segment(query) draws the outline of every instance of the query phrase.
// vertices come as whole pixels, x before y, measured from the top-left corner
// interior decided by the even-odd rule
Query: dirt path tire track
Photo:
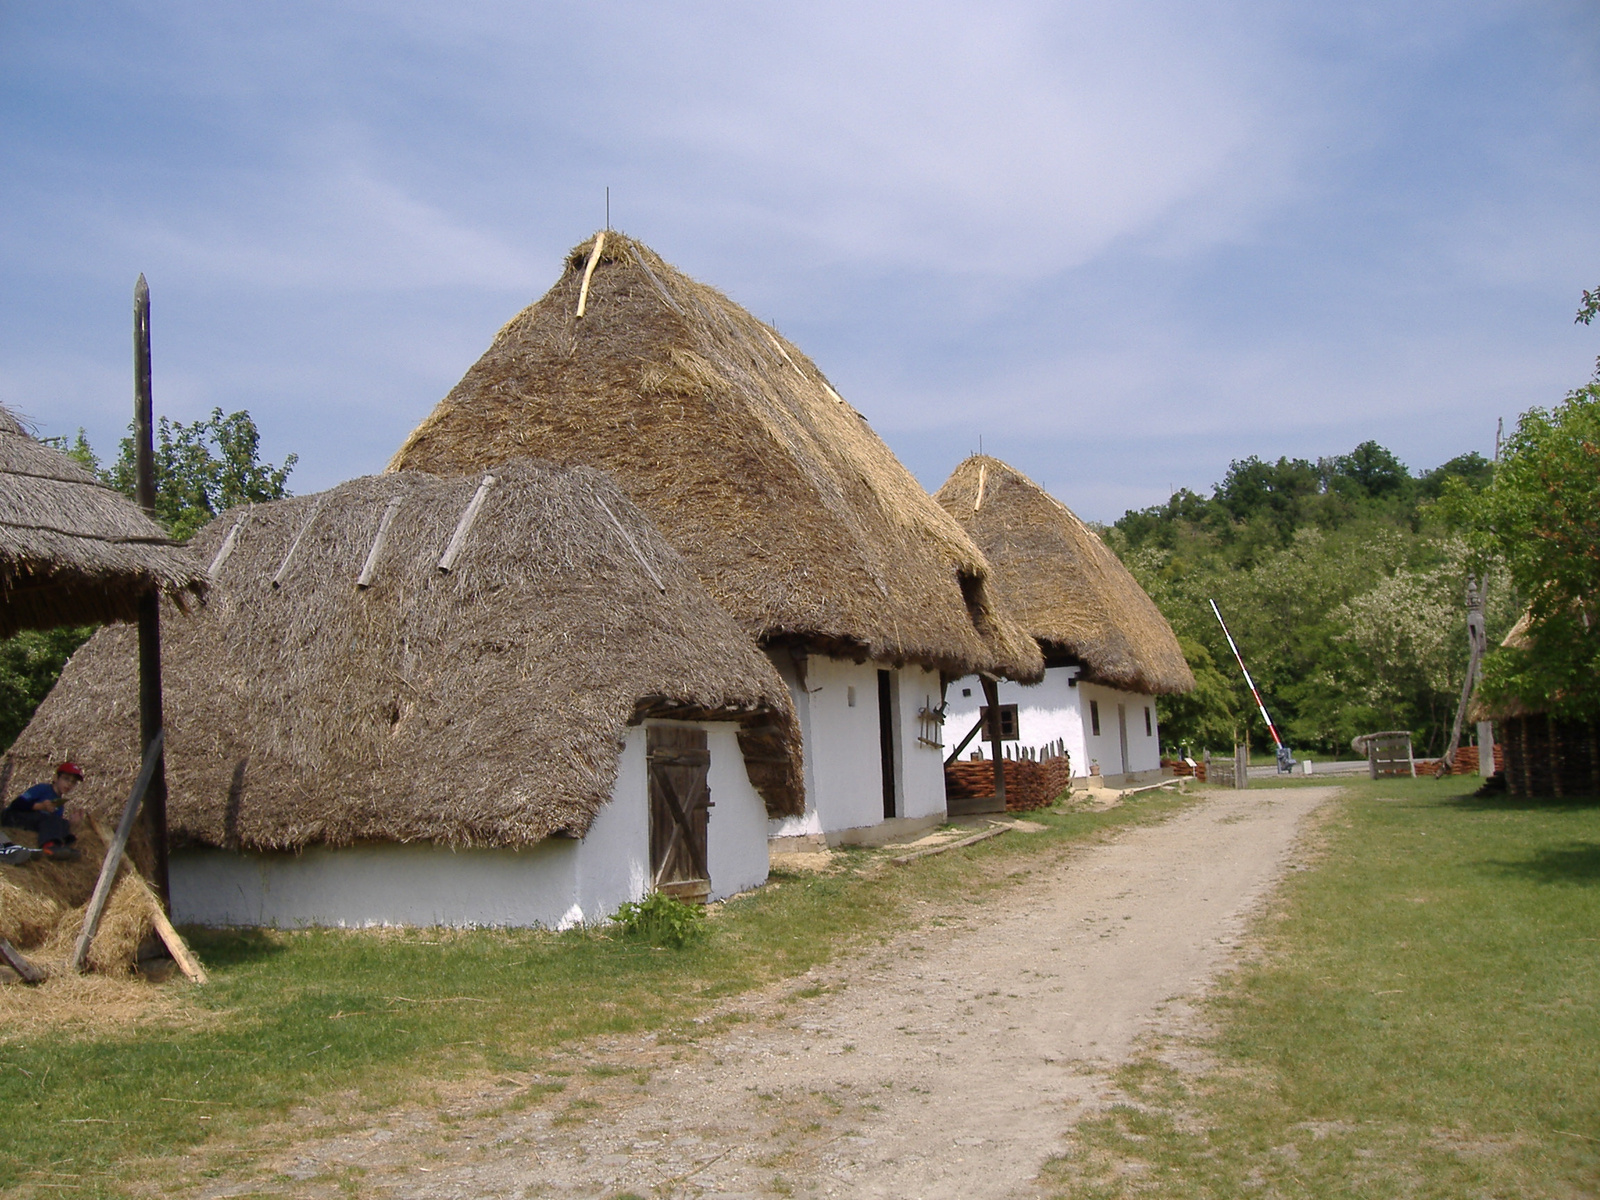
[[[361,1193],[417,1198],[515,1196],[886,1196],[934,1200],[1036,1196],[1035,1176],[1075,1120],[1105,1093],[1108,1071],[1128,1058],[1141,1034],[1160,1028],[1172,1000],[1196,996],[1228,961],[1250,916],[1288,867],[1303,820],[1338,788],[1222,792],[1163,823],[1138,828],[1074,854],[1061,866],[973,912],[965,926],[924,929],[830,973],[839,986],[789,1009],[783,1021],[740,1025],[682,1048],[660,1045],[652,1036],[601,1043],[574,1052],[574,1064],[589,1063],[557,1106],[443,1125],[421,1114],[397,1115],[378,1128],[310,1143],[275,1164],[279,1182],[212,1184],[201,1194],[339,1194],[338,1180],[359,1169]]]

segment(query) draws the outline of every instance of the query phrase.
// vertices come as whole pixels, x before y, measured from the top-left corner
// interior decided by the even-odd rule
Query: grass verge
[[[714,1004],[772,981],[796,976],[848,949],[883,942],[1017,885],[1073,847],[1127,826],[1159,820],[1191,802],[1152,793],[1105,812],[1052,810],[1029,814],[1044,830],[1010,834],[899,868],[886,865],[883,851],[848,850],[828,875],[777,875],[766,888],[717,907],[708,937],[681,950],[664,950],[588,930],[557,934],[529,930],[187,931],[210,971],[212,983],[186,994],[193,1011],[112,1035],[76,1033],[69,1024],[42,1029],[36,1014],[11,1035],[0,1032],[0,1110],[9,1115],[7,1154],[0,1156],[0,1186],[40,1195],[119,1195],[170,1168],[170,1160],[215,1136],[234,1137],[302,1106],[332,1101],[372,1111],[429,1096],[429,1089],[483,1073],[531,1071],[552,1048],[578,1039],[653,1029],[685,1031]],[[9,995],[12,1004],[51,1004],[50,986]]]
[[[1258,927],[1257,953],[1220,985],[1204,1008],[1210,1031],[1185,1043],[1153,1046],[1117,1079],[1127,1100],[1078,1126],[1070,1152],[1045,1172],[1058,1194],[1079,1197],[1412,1197],[1593,1196],[1600,1188],[1600,804],[1471,798],[1476,779],[1355,782],[1326,813],[1321,864],[1288,880]]]

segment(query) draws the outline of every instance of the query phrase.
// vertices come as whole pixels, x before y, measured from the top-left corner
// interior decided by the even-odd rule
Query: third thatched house
[[[1121,562],[1069,509],[1027,477],[996,458],[978,455],[961,463],[936,495],[938,502],[965,528],[990,561],[1000,599],[1037,640],[1048,665],[1044,681],[1033,688],[1001,683],[998,700],[1018,708],[1014,747],[1030,755],[1049,754],[1053,748],[1069,753],[1076,778],[1086,776],[1094,765],[1114,782],[1139,779],[1159,770],[1160,756],[1155,696],[1192,690],[1195,681],[1169,624]],[[975,723],[983,696],[976,679],[964,679],[951,687],[948,721],[957,740]]]
[[[1038,679],[1043,664],[1032,640],[994,605],[983,557],[802,351],[727,297],[683,275],[642,244],[616,233],[603,233],[575,248],[550,292],[508,321],[486,352],[407,439],[390,468],[458,472],[524,453],[605,470],[651,516],[717,600],[767,652],[794,696],[805,739],[807,816],[773,826],[775,836],[826,833],[838,841],[938,821],[945,814],[939,717],[943,679],[981,671],[1023,679]]]

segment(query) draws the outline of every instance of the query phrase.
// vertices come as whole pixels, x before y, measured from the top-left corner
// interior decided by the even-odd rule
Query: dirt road
[[[344,1188],[399,1197],[648,1196],[1030,1197],[1039,1165],[1061,1147],[1064,1131],[1107,1090],[1106,1071],[1127,1058],[1141,1034],[1173,1019],[1169,1002],[1194,996],[1226,961],[1250,913],[1291,863],[1301,821],[1336,788],[1222,793],[1162,824],[1131,830],[1110,843],[1089,847],[954,925],[924,929],[874,953],[792,985],[781,1016],[738,1024],[680,1046],[645,1037],[584,1047],[558,1072],[561,1095],[532,1109],[441,1122],[435,1114],[397,1114],[360,1133],[310,1141],[269,1165],[274,1175],[210,1185],[201,1194],[221,1197],[241,1191],[333,1196]],[[496,1100],[492,1089],[462,1099],[463,1114]]]

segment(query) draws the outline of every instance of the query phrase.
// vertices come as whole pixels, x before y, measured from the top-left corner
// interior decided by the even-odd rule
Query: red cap
[[[56,774],[60,775],[64,774],[73,776],[81,781],[84,777],[83,771],[74,763],[70,761],[63,761],[56,767]]]

